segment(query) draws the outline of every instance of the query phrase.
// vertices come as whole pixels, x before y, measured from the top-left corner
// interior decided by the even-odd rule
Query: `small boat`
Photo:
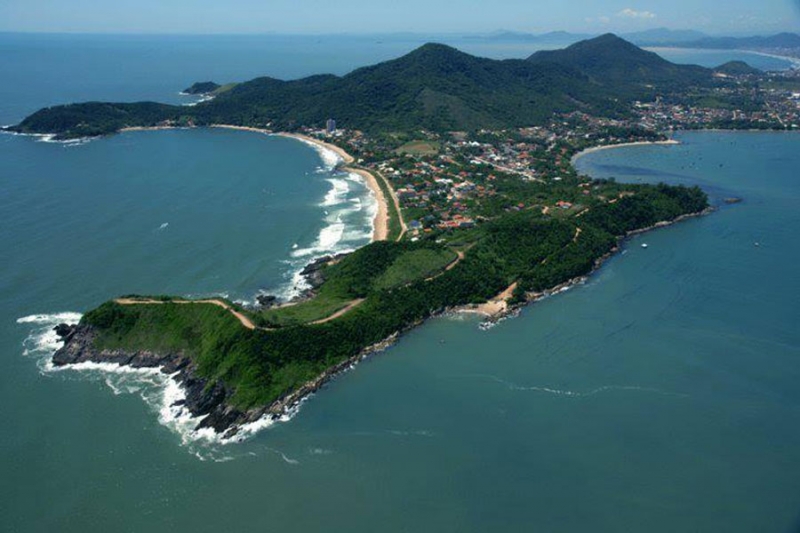
[[[640,246],[643,248],[648,248],[648,244],[646,243],[644,243]]]

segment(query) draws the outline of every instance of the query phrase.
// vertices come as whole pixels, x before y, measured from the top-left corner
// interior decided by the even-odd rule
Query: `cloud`
[[[627,8],[617,13],[617,17],[623,18],[638,19],[642,19],[651,20],[657,18],[657,16],[655,13],[648,11],[637,11],[631,8]]]

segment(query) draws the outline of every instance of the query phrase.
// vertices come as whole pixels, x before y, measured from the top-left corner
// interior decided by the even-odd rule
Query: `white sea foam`
[[[304,246],[300,243],[294,243],[289,253],[290,259],[285,261],[288,267],[285,277],[286,283],[282,286],[269,292],[274,294],[284,301],[296,298],[310,287],[300,273],[308,263],[325,256],[351,252],[369,242],[374,232],[374,220],[378,210],[377,199],[365,185],[364,180],[360,175],[354,173],[340,174],[327,178],[331,186],[319,206],[323,208],[325,225],[311,244]],[[361,187],[350,185],[357,184]]]
[[[339,209],[329,213],[325,220],[327,225],[321,229],[315,241],[310,247],[293,249],[291,256],[295,258],[307,258],[311,256],[321,257],[331,253],[341,253],[342,251],[338,246],[342,240],[345,234],[346,226],[344,218],[348,213],[348,209]]]
[[[764,52],[760,52],[748,50],[740,50],[738,51],[757,55],[764,57],[768,57],[782,60],[787,61],[791,65],[786,70],[796,69],[800,68],[800,58],[785,56]]]
[[[0,134],[11,135],[9,136],[31,137],[37,139],[37,142],[42,142],[46,143],[59,144],[65,147],[70,147],[81,146],[97,139],[97,137],[86,137],[70,139],[57,140],[55,134],[43,134],[23,133],[0,130]]]
[[[331,184],[331,188],[326,195],[320,205],[324,207],[327,207],[339,205],[345,201],[350,190],[348,183],[345,179],[337,178],[331,178],[327,180]]]
[[[212,100],[216,97],[213,95],[206,95],[200,97],[197,101],[181,104],[185,107],[193,107],[201,103],[207,102]],[[194,95],[187,95],[184,93],[179,93],[185,96],[196,96]]]
[[[333,150],[314,142],[309,141],[298,137],[291,137],[313,148],[319,155],[323,162],[326,171],[329,172],[333,170],[344,161],[339,154]]]
[[[35,357],[40,370],[45,373],[53,368],[51,358],[53,353],[63,344],[60,337],[56,334],[53,328],[60,323],[76,324],[81,318],[82,314],[71,312],[52,314],[38,314],[17,319],[17,324],[30,324],[35,326],[23,343],[23,355]]]
[[[80,313],[70,312],[63,312],[65,313],[49,314],[42,314],[32,315],[17,319],[17,324],[28,324],[32,323],[36,324],[57,325],[61,323],[75,324],[80,320],[82,316]]]
[[[50,314],[36,314],[17,319],[17,324],[34,326],[23,343],[23,356],[35,358],[43,375],[65,375],[73,373],[82,377],[101,380],[110,388],[114,395],[137,394],[156,412],[159,422],[177,434],[182,442],[194,455],[204,460],[224,461],[232,459],[231,455],[223,454],[218,446],[243,441],[276,423],[290,420],[300,408],[300,403],[284,416],[277,418],[267,416],[252,423],[243,425],[237,435],[226,437],[209,428],[195,429],[204,417],[193,416],[182,404],[186,399],[185,390],[176,379],[177,374],[169,375],[163,373],[157,368],[135,368],[114,363],[85,362],[61,367],[53,366],[52,355],[63,345],[63,341],[54,331],[55,326],[62,323],[77,324],[83,315],[73,312]]]
[[[52,134],[47,134],[43,135],[34,135],[40,138],[38,142],[48,143],[59,144],[63,145],[67,147],[74,146],[80,146],[88,143],[96,139],[95,138],[89,137],[85,137],[73,139],[64,139],[62,140],[56,139],[56,135]]]

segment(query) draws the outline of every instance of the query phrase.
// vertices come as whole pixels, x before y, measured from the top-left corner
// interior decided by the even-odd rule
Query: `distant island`
[[[350,255],[318,259],[303,271],[312,289],[298,300],[286,302],[261,294],[258,306],[246,307],[226,299],[191,300],[169,295],[123,295],[86,313],[78,325],[57,327],[66,344],[53,357],[58,366],[90,361],[163,368],[185,387],[185,407],[201,419],[198,425],[232,437],[243,424],[281,415],[340,371],[432,316],[460,309],[495,318],[585,278],[615,251],[626,236],[709,211],[708,197],[697,187],[619,183],[580,176],[571,162],[586,149],[631,143],[672,143],[670,131],[709,127],[792,130],[800,121],[794,76],[765,74],[739,62],[714,69],[676,65],[613,35],[606,35],[557,51],[536,53],[528,59],[499,61],[477,58],[442,45],[428,44],[402,58],[357,70],[343,77],[318,76],[287,82],[265,77],[239,84],[196,83],[186,91],[214,97],[191,107],[146,103],[84,103],[43,109],[9,130],[27,134],[54,134],[63,139],[110,134],[127,129],[220,126],[293,135],[338,150],[345,164],[365,178],[381,201],[373,242]]]

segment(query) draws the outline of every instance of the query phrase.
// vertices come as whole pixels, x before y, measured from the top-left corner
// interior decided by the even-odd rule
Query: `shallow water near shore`
[[[108,298],[133,292],[250,297],[260,288],[287,287],[294,252],[314,247],[328,221],[335,194],[318,154],[297,141],[223,130],[134,132],[71,147],[0,135],[0,210],[2,214],[0,278],[0,473],[2,529],[21,532],[282,530],[293,531],[731,531],[792,531],[800,526],[800,336],[797,311],[800,212],[800,134],[700,133],[679,135],[682,145],[633,147],[594,153],[578,159],[579,170],[600,177],[703,185],[717,204],[734,195],[744,200],[710,215],[636,237],[583,285],[540,302],[485,332],[477,317],[459,315],[433,320],[402,338],[397,345],[345,373],[308,400],[288,424],[276,424],[243,443],[223,446],[182,442],[181,433],[161,422],[158,406],[164,387],[105,373],[41,371],[54,338],[43,336],[50,324],[71,319]]]
[[[37,265],[51,276],[25,276],[37,262],[28,258],[9,279],[28,282],[9,286],[3,312],[4,382],[1,401],[16,408],[4,411],[2,445],[6,516],[17,530],[76,530],[125,522],[132,530],[280,527],[297,531],[328,529],[370,531],[378,521],[388,530],[514,531],[530,525],[556,530],[753,531],[768,521],[784,531],[800,516],[800,484],[793,468],[800,460],[800,340],[796,329],[798,281],[792,269],[800,254],[796,239],[800,136],[780,134],[682,134],[680,147],[632,147],[586,155],[577,164],[582,171],[634,181],[700,181],[718,199],[739,195],[745,202],[721,208],[718,213],[634,238],[586,284],[532,306],[489,331],[480,331],[476,317],[437,318],[401,339],[397,345],[338,378],[306,403],[291,423],[275,425],[246,442],[200,452],[201,462],[135,393],[114,395],[103,382],[67,373],[43,377],[19,345],[32,328],[15,320],[37,311],[83,310],[102,298],[130,290],[137,276],[110,275],[110,263],[90,260],[82,276],[66,269],[53,280],[58,265],[69,265],[58,247],[46,265]],[[180,267],[170,276],[154,276],[155,284],[180,276]],[[42,515],[40,500],[53,502]],[[120,250],[136,240],[114,244]]]

